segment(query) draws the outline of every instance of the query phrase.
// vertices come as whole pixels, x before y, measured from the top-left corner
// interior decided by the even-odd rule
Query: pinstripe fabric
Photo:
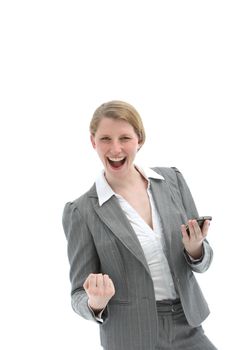
[[[168,302],[157,303],[159,336],[159,346],[155,349],[162,350],[178,350],[182,349],[189,350],[217,350],[204,333],[202,326],[192,327],[188,324],[181,305],[179,301],[173,303],[166,301]]]
[[[72,307],[80,316],[97,322],[87,305],[87,296],[82,286],[87,276],[91,273],[106,273],[111,277],[115,286],[116,293],[107,306],[102,316],[104,321],[100,326],[101,343],[105,350],[155,350],[158,343],[158,318],[154,293],[153,283],[147,263],[141,247],[136,235],[119,205],[115,197],[112,197],[100,207],[98,201],[95,184],[88,192],[75,201],[66,204],[63,216],[63,225],[68,243],[68,254],[70,265],[70,277],[72,288]],[[151,188],[154,201],[160,215],[166,244],[166,254],[176,288],[179,293],[185,315],[190,325],[194,327],[199,326],[209,313],[208,306],[194,276],[192,271],[203,272],[209,267],[212,259],[212,250],[207,241],[204,242],[204,264],[192,264],[183,251],[183,245],[181,240],[180,225],[189,219],[198,215],[195,205],[188,187],[182,175],[177,169],[165,168],[155,168],[156,172],[164,176],[165,181],[157,179],[151,180]]]

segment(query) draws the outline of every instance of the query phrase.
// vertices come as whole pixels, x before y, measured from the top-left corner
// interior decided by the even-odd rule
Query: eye
[[[106,143],[106,141],[110,141],[110,138],[106,136],[100,138],[101,141],[105,141]]]
[[[124,136],[119,139],[124,142],[125,141],[126,142],[131,139],[131,138],[127,136]]]

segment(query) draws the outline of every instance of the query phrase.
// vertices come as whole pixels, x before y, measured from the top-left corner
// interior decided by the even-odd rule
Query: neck
[[[135,186],[137,186],[139,182],[146,182],[146,180],[135,167],[134,165],[133,168],[128,172],[126,176],[120,177],[115,177],[110,174],[106,173],[105,174],[106,179],[113,190],[113,191],[117,193],[118,192],[121,190],[124,190],[130,188],[135,188]]]

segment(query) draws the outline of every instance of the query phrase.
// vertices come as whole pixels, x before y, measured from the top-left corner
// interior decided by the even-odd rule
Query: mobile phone
[[[197,222],[200,228],[202,229],[203,225],[205,221],[206,220],[210,220],[210,221],[212,220],[212,216],[202,216],[200,217],[195,219]],[[188,223],[186,226],[186,230],[188,234],[189,235],[190,235]]]

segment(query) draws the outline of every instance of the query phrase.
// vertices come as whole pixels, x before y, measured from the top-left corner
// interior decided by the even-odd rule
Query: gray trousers
[[[154,349],[157,350],[218,350],[209,340],[204,333],[202,326],[196,327],[191,327],[188,323],[185,316],[181,305],[179,301],[174,302],[168,301],[161,302],[157,302],[158,315],[159,321],[159,346]]]
[[[193,327],[189,325],[184,314],[183,309],[179,300],[175,301],[168,300],[161,302],[157,302],[157,306],[159,325],[159,345],[155,347],[155,350],[218,350],[211,342],[204,333],[202,326],[197,327]],[[147,350],[145,349],[139,349],[142,350]]]

